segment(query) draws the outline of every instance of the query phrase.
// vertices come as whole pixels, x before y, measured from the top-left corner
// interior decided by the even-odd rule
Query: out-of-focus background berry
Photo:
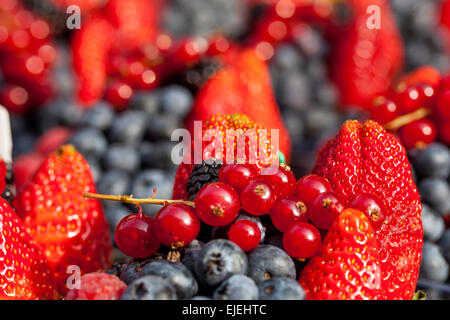
[[[231,63],[235,53],[243,48],[251,48],[270,74],[272,90],[292,143],[291,166],[297,178],[309,173],[315,160],[317,150],[348,119],[375,119],[397,134],[407,149],[424,206],[422,214],[425,240],[419,287],[426,289],[430,299],[448,299],[450,295],[449,273],[450,253],[450,78],[446,77],[450,67],[450,1],[440,0],[344,1],[250,0],[0,0],[0,102],[10,113],[13,142],[13,170],[17,190],[24,185],[45,157],[63,143],[70,142],[83,154],[90,164],[99,194],[132,194],[136,197],[148,197],[156,186],[159,198],[170,198],[176,166],[171,160],[173,130],[184,127],[186,118],[199,98],[198,93],[215,74]],[[119,220],[135,209],[124,204],[104,202],[105,210],[112,232]],[[381,24],[378,31],[368,32],[367,22],[371,15],[366,10],[372,3],[377,6]],[[154,215],[157,207],[144,205],[144,213]],[[77,8],[81,15],[80,28],[70,29],[77,24]]]

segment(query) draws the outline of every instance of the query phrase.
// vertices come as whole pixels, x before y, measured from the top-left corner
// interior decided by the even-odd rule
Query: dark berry
[[[114,120],[109,131],[109,137],[110,141],[114,142],[134,145],[138,145],[142,139],[144,135],[146,126],[146,114],[142,111],[129,110],[122,113],[117,117]]]
[[[221,283],[219,287],[214,291],[213,296],[214,300],[257,300],[259,295],[257,286],[254,281],[250,278],[244,275],[236,274],[227,279]]]
[[[306,295],[304,290],[299,283],[295,280],[290,278],[277,277],[275,278],[271,278],[262,282],[258,284],[259,291],[259,295],[261,300],[306,300]]]
[[[419,176],[423,178],[431,177],[436,178],[440,178],[447,179],[450,174],[450,150],[444,145],[440,143],[432,143],[424,149],[418,153],[416,157],[414,157],[413,161],[414,167]]]
[[[222,166],[221,162],[214,159],[202,161],[202,163],[196,164],[193,168],[186,185],[186,190],[188,194],[188,200],[194,200],[199,190],[205,185],[209,183],[219,181],[219,172]]]
[[[423,230],[424,232],[424,239],[431,241],[436,241],[440,239],[443,234],[445,230],[445,222],[443,217],[432,210],[429,206],[424,203],[423,208],[421,213]]]
[[[291,257],[284,251],[272,245],[260,245],[250,253],[248,257],[249,267],[248,275],[257,283],[258,283],[273,277],[286,277],[295,279],[296,275],[295,265]]]
[[[149,275],[140,278],[130,283],[125,291],[121,296],[121,300],[177,300],[176,292],[175,288],[171,285],[169,281],[158,276]]]
[[[449,266],[442,254],[439,246],[431,242],[425,241],[423,245],[422,252],[422,259],[420,267],[420,275],[425,279],[441,283],[445,282],[449,276]]]
[[[431,206],[436,212],[444,216],[450,212],[450,201],[449,203],[450,195],[450,187],[447,181],[441,179],[433,178],[427,178],[419,182],[418,188],[422,202],[424,202]]]
[[[103,101],[86,111],[81,118],[80,122],[80,126],[92,127],[103,131],[107,130],[111,125],[113,121],[114,117],[114,111],[110,105]]]
[[[83,156],[91,158],[98,159],[106,152],[108,146],[108,142],[102,132],[97,129],[93,128],[83,128],[73,134],[71,138],[69,139],[69,143],[73,144],[75,147]]]
[[[140,159],[138,151],[134,147],[126,145],[115,144],[110,146],[105,153],[102,158],[103,164],[106,168],[113,169],[121,170],[128,173],[134,173],[139,169],[140,165]]]

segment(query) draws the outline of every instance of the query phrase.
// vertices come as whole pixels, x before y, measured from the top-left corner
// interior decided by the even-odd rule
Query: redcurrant
[[[417,147],[422,147],[427,145],[435,140],[437,136],[437,130],[433,122],[427,119],[420,119],[406,125],[399,130],[400,141],[404,144],[405,148],[409,149]]]
[[[275,204],[277,197],[274,191],[270,185],[262,179],[257,179],[252,181],[241,191],[240,196],[242,208],[249,213],[253,215],[261,215],[269,213]]]
[[[396,103],[399,107],[400,111],[400,114],[405,114],[410,113],[420,108],[424,98],[420,95],[419,91],[416,86],[408,86],[401,92],[397,93],[396,98]]]
[[[239,197],[238,193],[230,185],[220,182],[213,182],[202,187],[196,196],[195,206],[195,210],[199,218],[206,224],[217,227],[228,225],[237,217],[240,208]]]
[[[398,108],[396,104],[392,101],[383,97],[379,97],[381,98],[377,99],[371,111],[371,118],[376,121],[382,124],[388,123],[389,122],[395,119],[398,115]]]
[[[344,205],[343,205],[335,194],[330,192],[319,194],[313,203],[309,208],[309,214],[311,222],[317,227],[323,229],[329,229],[335,220],[344,209]]]
[[[230,228],[228,232],[228,239],[233,242],[237,244],[243,251],[251,251],[257,247],[261,240],[261,232],[258,226],[255,222],[248,220],[240,220],[233,223]]]
[[[312,204],[319,194],[327,192],[331,192],[332,190],[331,186],[327,179],[321,177],[317,175],[307,175],[302,178],[297,182],[296,187],[294,194],[295,197],[300,199],[307,205]]]
[[[430,84],[426,83],[421,83],[417,85],[417,88],[421,97],[420,99],[422,102],[422,106],[426,108],[431,108],[434,102],[436,95],[436,91],[434,87]]]
[[[124,110],[127,105],[133,94],[133,90],[128,84],[118,80],[109,85],[106,90],[105,95],[105,99],[109,102],[119,111]]]
[[[194,209],[186,204],[178,203],[174,203],[165,206],[159,210],[155,218],[155,233],[160,242],[167,246],[186,246],[193,240],[196,238],[200,230],[200,221],[196,215]]]
[[[160,244],[155,234],[155,226],[154,221],[151,217],[143,215],[141,207],[139,205],[139,212],[125,217],[117,224],[115,232],[115,240],[118,247],[124,254],[136,258],[147,258],[154,254],[158,249]]]
[[[306,205],[302,202],[298,200],[291,198],[286,198],[278,201],[274,207],[271,211],[270,216],[272,222],[276,229],[284,233],[292,224],[299,222],[307,222],[309,217],[308,216],[308,211]]]
[[[384,209],[381,201],[376,196],[366,193],[357,196],[352,202],[350,206],[351,207],[360,211],[364,213],[370,220],[373,228],[376,230],[380,229],[385,219]]]
[[[321,237],[318,229],[309,223],[301,222],[290,226],[283,235],[283,248],[291,257],[303,259],[311,258],[317,253],[321,243]]]
[[[252,180],[258,176],[258,173],[254,165],[248,164],[224,164],[221,168],[219,172],[219,181],[228,184],[234,188],[238,193]]]
[[[438,94],[437,98],[436,103],[435,105],[438,116],[448,119],[450,119],[450,88],[442,91]]]
[[[284,198],[292,195],[295,190],[296,184],[296,179],[290,168],[285,165],[280,164],[277,168],[275,173],[270,175],[264,175],[260,177],[271,186],[277,195],[278,198]]]

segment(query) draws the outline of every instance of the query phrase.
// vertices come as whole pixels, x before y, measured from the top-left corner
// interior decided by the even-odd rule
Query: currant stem
[[[191,201],[179,200],[159,199],[149,198],[135,198],[131,195],[116,195],[118,196],[92,193],[84,192],[83,195],[86,198],[90,198],[104,200],[121,201],[119,202],[138,204],[146,204],[165,205],[175,203],[180,203],[185,204],[189,206],[195,206],[195,202]]]
[[[431,110],[426,108],[421,108],[411,113],[400,116],[384,125],[385,129],[392,131],[394,131],[408,124],[417,120],[419,120],[428,116],[431,112]]]

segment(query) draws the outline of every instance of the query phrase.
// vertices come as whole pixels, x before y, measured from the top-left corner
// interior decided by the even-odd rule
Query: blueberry
[[[125,261],[119,271],[119,278],[127,284],[131,283],[138,278],[141,271],[144,266],[152,262],[157,261],[163,259],[160,257],[151,257],[153,258],[139,259],[133,258]]]
[[[442,254],[439,246],[431,242],[425,241],[423,245],[422,254],[422,259],[420,269],[420,275],[425,279],[442,283],[448,279],[449,275],[449,266]]]
[[[279,235],[275,235],[267,239],[267,240],[266,244],[271,245],[277,247],[281,249],[283,249],[283,235],[281,234],[277,234]]]
[[[170,283],[169,281],[158,276],[149,275],[137,279],[128,285],[127,289],[125,291],[121,296],[121,300],[177,300],[175,289]]]
[[[303,61],[303,57],[298,52],[295,47],[289,44],[282,44],[277,47],[273,60],[273,64],[282,71],[287,71],[301,68]]]
[[[146,130],[146,134],[149,139],[153,141],[164,140],[170,141],[172,133],[174,130],[182,127],[180,120],[174,115],[168,114],[162,114],[157,117],[151,117],[147,122]]]
[[[254,281],[250,278],[244,275],[235,274],[221,283],[219,287],[214,291],[213,296],[215,300],[258,300],[258,288]]]
[[[130,108],[134,110],[139,110],[143,111],[148,115],[155,115],[159,112],[160,98],[160,91],[154,91],[152,92],[139,92],[135,94],[130,102]]]
[[[423,178],[429,177],[447,179],[450,173],[450,151],[445,145],[438,143],[433,143],[426,148],[418,154],[414,161],[414,166],[418,175]]]
[[[296,272],[294,263],[290,256],[284,251],[272,245],[260,245],[250,253],[248,258],[249,264],[249,270],[248,275],[258,283],[273,277],[286,277],[295,279],[296,275]]]
[[[104,154],[106,150],[108,145],[107,141],[102,132],[94,128],[82,128],[73,134],[71,138],[69,139],[69,143],[73,144],[76,148],[83,156],[94,159],[98,159]]]
[[[19,134],[13,135],[13,157],[15,158],[21,155],[29,152],[33,149],[36,142],[36,137],[32,132],[28,131],[23,131]]]
[[[97,183],[99,180],[102,174],[102,171],[100,165],[96,159],[86,158],[87,163],[88,161],[89,167],[91,172],[95,183]]]
[[[448,183],[444,180],[439,179],[435,178],[428,178],[419,182],[418,187],[420,195],[422,201],[428,204],[437,212],[442,215],[450,213],[450,187]]]
[[[287,108],[293,110],[305,110],[309,105],[311,97],[311,92],[308,80],[304,74],[294,71],[289,71],[284,74],[280,81],[276,86],[277,97],[282,107]]]
[[[169,281],[174,288],[179,299],[188,299],[192,297],[197,293],[198,289],[198,284],[190,270],[185,266],[181,263],[175,263],[164,261],[156,261],[148,264],[143,267],[139,275],[139,277],[151,275],[159,276]]]
[[[167,87],[162,90],[161,99],[161,107],[163,112],[169,114],[174,114],[182,118],[186,116],[190,110],[191,106],[193,102],[193,97],[191,92],[187,89],[181,86],[177,85],[172,85]]]
[[[248,261],[246,255],[237,245],[230,241],[222,239],[217,239],[209,242],[200,252],[197,259],[195,269],[198,280],[203,284],[210,287],[216,286],[234,274],[247,274],[248,266]]]
[[[105,207],[104,209],[105,213],[113,240],[114,242],[114,236],[116,227],[120,220],[129,215],[133,213],[129,208],[123,205],[117,205],[115,206]]]
[[[275,277],[264,281],[258,284],[260,299],[263,300],[305,300],[306,296],[305,291],[297,281],[293,279],[284,277]]]
[[[92,127],[97,129],[103,131],[107,130],[111,125],[113,121],[114,117],[114,111],[112,107],[109,103],[102,101],[95,106],[86,111],[81,118],[80,122],[80,126]]]
[[[196,239],[195,239],[186,247],[185,248],[181,261],[192,273],[195,273],[195,265],[198,255],[205,245],[204,243]]]
[[[157,197],[163,199],[170,199],[172,192],[172,180],[168,178],[167,174],[163,170],[155,169],[148,169],[138,173],[135,177],[132,182],[131,189],[131,193],[137,198],[146,198],[152,196],[154,192],[153,188],[157,188]],[[153,205],[149,204],[143,204],[142,207],[145,214],[153,216],[159,210],[158,206]]]
[[[103,175],[97,184],[97,188],[98,192],[102,194],[115,195],[122,195],[126,194],[129,188],[129,184],[130,180],[129,176],[125,172],[118,170],[110,170],[103,174]]]
[[[146,116],[144,112],[140,111],[129,110],[124,112],[114,119],[109,132],[109,139],[113,142],[123,143],[129,145],[138,145],[144,136],[146,124]]]
[[[213,300],[210,298],[205,296],[197,295],[199,296],[195,296],[190,299],[191,300]]]
[[[312,138],[316,139],[320,139],[327,138],[331,135],[338,131],[339,123],[339,116],[335,113],[331,112],[328,110],[321,108],[314,108],[305,113],[304,126],[305,124],[305,135]]]
[[[436,213],[427,205],[423,203],[423,207],[421,215],[422,217],[422,222],[424,233],[424,239],[432,241],[436,241],[441,237],[445,230],[445,225],[444,218],[440,215]]]
[[[121,170],[128,173],[134,173],[139,169],[140,165],[140,159],[138,151],[134,147],[126,145],[115,144],[110,146],[110,147],[103,156],[103,164],[106,168],[110,169],[114,169]]]
[[[142,159],[144,165],[148,167],[153,168],[169,169],[175,166],[173,161],[171,157],[173,148],[178,143],[169,141],[159,141],[152,144],[147,143],[141,145],[140,148],[141,159]]]
[[[291,137],[295,139],[301,139],[303,136],[304,132],[304,128],[303,119],[297,112],[289,111],[285,111],[282,115],[284,123]]]
[[[450,229],[447,229],[439,241],[439,245],[441,249],[444,256],[448,263],[450,263]]]

